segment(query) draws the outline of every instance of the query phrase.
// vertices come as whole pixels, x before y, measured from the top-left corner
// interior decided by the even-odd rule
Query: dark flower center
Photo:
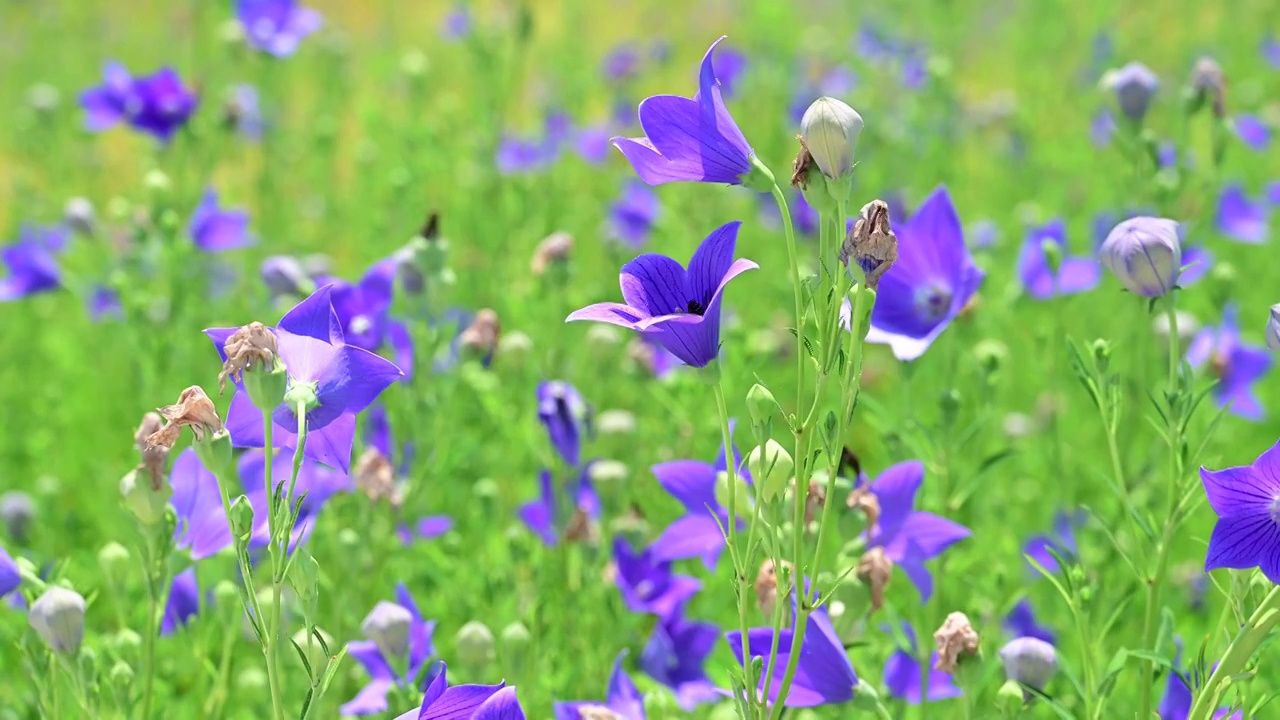
[[[935,285],[918,289],[915,294],[915,309],[923,316],[931,322],[940,320],[947,315],[952,303],[952,294],[948,289]]]
[[[697,300],[690,300],[687,307],[687,313],[701,316],[705,314],[705,309]]]

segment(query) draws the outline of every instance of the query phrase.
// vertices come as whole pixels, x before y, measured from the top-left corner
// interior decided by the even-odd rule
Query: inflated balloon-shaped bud
[[[406,657],[409,649],[409,635],[413,620],[412,614],[401,605],[381,600],[362,622],[361,629],[365,636],[373,641],[386,658],[392,659]]]
[[[28,616],[29,624],[55,653],[73,657],[78,654],[83,639],[86,608],[86,601],[79,593],[64,587],[52,585],[32,603]]]
[[[1117,70],[1108,71],[1102,78],[1103,87],[1114,92],[1120,109],[1126,117],[1135,122],[1142,121],[1159,86],[1158,77],[1147,66],[1137,62],[1132,62]]]
[[[747,464],[756,483],[762,498],[766,502],[771,502],[782,496],[790,482],[794,468],[794,460],[782,445],[773,439],[769,439],[761,446],[755,447],[748,455]]]
[[[1129,219],[1117,225],[1106,238],[1100,249],[1100,260],[1130,292],[1146,297],[1158,297],[1166,294],[1175,287],[1180,274],[1182,257],[1177,222],[1168,219],[1142,216]]]
[[[1038,638],[1030,637],[1020,637],[1006,644],[999,652],[1008,679],[1033,688],[1042,689],[1058,668],[1055,650],[1052,645]]]
[[[852,169],[857,142],[864,126],[863,118],[851,107],[842,101],[824,96],[814,101],[805,112],[801,121],[801,138],[814,162],[825,176],[832,179],[839,179],[847,175]]]

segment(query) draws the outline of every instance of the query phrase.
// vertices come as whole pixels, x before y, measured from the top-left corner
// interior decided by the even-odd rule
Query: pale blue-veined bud
[[[477,621],[469,621],[459,629],[455,638],[455,643],[458,660],[465,666],[481,670],[494,660],[496,642],[493,633],[484,623]]]
[[[11,538],[20,544],[25,544],[26,538],[36,513],[34,501],[27,493],[20,491],[11,491],[0,496],[0,519]]]
[[[795,461],[781,444],[771,438],[766,440],[763,446],[757,446],[750,451],[747,458],[747,463],[757,487],[764,502],[770,502],[782,496],[791,481]]]
[[[51,585],[31,605],[28,616],[29,624],[53,651],[62,655],[72,657],[78,654],[83,639],[86,608],[85,598],[75,591],[61,586]]]
[[[1109,233],[1099,252],[1101,261],[1129,291],[1144,297],[1158,297],[1166,294],[1175,287],[1181,271],[1182,256],[1177,222],[1168,219],[1140,216],[1121,222]]]
[[[92,236],[95,232],[96,224],[95,211],[91,201],[83,197],[71,197],[64,206],[64,219],[71,228],[78,233],[85,236]]]
[[[1006,644],[999,652],[1008,679],[1036,689],[1042,689],[1052,676],[1056,673],[1058,666],[1055,649],[1052,645],[1038,638],[1030,637],[1020,637]]]
[[[1132,62],[1117,70],[1108,71],[1101,79],[1102,86],[1115,93],[1118,106],[1124,115],[1134,122],[1141,122],[1149,107],[1152,99],[1159,86],[1158,77],[1148,67],[1138,62]]]
[[[827,178],[835,180],[843,178],[850,173],[858,140],[864,126],[863,118],[852,108],[841,100],[823,96],[814,101],[805,112],[801,121],[801,138],[813,161]]]
[[[1266,343],[1269,348],[1276,351],[1280,351],[1280,304],[1275,304],[1270,307],[1269,316],[1266,328],[1265,335]]]
[[[361,629],[365,636],[374,642],[386,658],[393,660],[406,657],[409,649],[409,635],[413,620],[411,613],[405,608],[395,603],[380,600],[361,623]]]

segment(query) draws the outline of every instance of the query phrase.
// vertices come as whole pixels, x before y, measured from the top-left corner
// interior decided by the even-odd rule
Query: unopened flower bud
[[[15,490],[0,495],[0,520],[3,524],[9,536],[19,544],[25,544],[26,538],[36,513],[35,503],[27,493]]]
[[[1280,304],[1275,304],[1270,307],[1268,320],[1265,333],[1266,343],[1269,348],[1275,351],[1280,351]]]
[[[1016,681],[1007,680],[1000,688],[997,694],[997,703],[1002,709],[1007,717],[1016,717],[1026,702],[1026,692]]]
[[[801,119],[801,140],[808,150],[814,162],[825,176],[832,179],[842,178],[851,171],[857,143],[864,124],[860,115],[846,103],[830,97],[820,97],[809,106]]]
[[[171,188],[171,182],[168,176],[162,171],[158,169],[154,169],[147,172],[144,177],[144,185],[151,194],[156,195],[166,195]]]
[[[477,359],[484,361],[492,357],[499,344],[501,328],[499,317],[493,309],[485,308],[477,312],[472,322],[459,336],[459,344],[467,354]]]
[[[714,492],[715,499],[723,507],[727,509],[730,505],[730,494],[733,493],[735,513],[741,515],[747,512],[750,505],[750,494],[744,479],[740,473],[734,473],[734,480],[735,486],[731,488],[729,474],[728,472],[721,472],[717,474]]]
[[[129,550],[118,542],[112,541],[102,547],[99,552],[97,558],[100,566],[107,575],[116,578],[124,571],[131,558]]]
[[[109,681],[118,689],[125,689],[131,686],[134,678],[135,674],[132,668],[127,662],[120,660],[113,665],[109,672]]]
[[[214,586],[213,591],[214,605],[225,608],[239,607],[240,598],[240,590],[234,582],[225,579],[220,581]]]
[[[82,235],[90,236],[94,234],[96,225],[94,208],[92,202],[83,197],[74,197],[69,199],[64,207],[64,219],[71,228]]]
[[[479,669],[485,667],[494,659],[495,651],[495,639],[493,633],[484,623],[477,621],[469,621],[459,629],[455,638],[456,651],[460,662],[464,665]]]
[[[292,637],[293,642],[306,653],[313,670],[317,670],[324,667],[329,659],[324,650],[323,646],[304,628],[299,629]],[[321,636],[329,647],[333,647],[332,637],[317,627],[316,632]]]
[[[86,601],[78,592],[59,586],[51,585],[31,605],[28,615],[29,624],[54,652],[66,656],[74,657],[79,652],[83,638]]]
[[[574,244],[574,238],[566,232],[555,232],[543,239],[536,248],[531,260],[530,267],[533,274],[540,276],[544,275],[550,268],[568,263]]]
[[[172,491],[171,487],[161,479],[158,485],[147,479],[139,480],[139,470],[135,469],[126,474],[121,480],[119,490],[126,506],[142,526],[149,527],[156,525],[163,519]]]
[[[1036,689],[1042,689],[1056,671],[1058,666],[1054,646],[1040,639],[1032,637],[1020,637],[1006,644],[999,652],[1008,679]]]
[[[259,322],[252,322],[236,331],[225,341],[224,348],[226,360],[218,376],[220,392],[224,392],[227,379],[242,381],[245,371],[269,372],[275,369],[278,357],[277,338],[272,330]]]
[[[498,354],[503,357],[504,361],[521,360],[533,349],[533,341],[526,333],[518,331],[501,333],[498,344]]]
[[[878,692],[872,684],[859,677],[852,699],[850,703],[851,707],[861,710],[868,714],[875,713],[884,711],[881,703]]]
[[[531,634],[529,630],[524,624],[517,621],[509,624],[502,629],[501,634],[501,640],[504,652],[519,652],[528,647],[532,640]]]
[[[591,481],[598,485],[608,485],[624,482],[629,474],[629,467],[620,461],[605,459],[601,459],[592,462],[588,471]]]
[[[865,205],[847,234],[840,251],[840,261],[848,267],[853,260],[865,274],[867,287],[874,290],[883,276],[898,258],[898,241],[889,224],[889,208],[885,201],[877,199]]]
[[[1181,251],[1177,223],[1168,219],[1148,217],[1135,217],[1118,224],[1107,237],[1099,251],[1101,261],[1130,292],[1146,297],[1163,296],[1175,287],[1181,270]]]
[[[238,546],[242,543],[247,543],[253,531],[254,521],[254,514],[252,506],[247,497],[242,494],[233,500],[231,507],[230,525],[233,537]]]
[[[374,642],[386,658],[391,659],[406,657],[409,649],[409,635],[413,620],[411,613],[405,608],[395,603],[380,601],[362,622],[361,629],[365,636]]]
[[[243,670],[237,675],[236,682],[236,689],[242,692],[255,695],[267,690],[268,684],[268,678],[264,671],[256,667],[251,667]]]
[[[973,353],[983,371],[989,375],[994,374],[1001,366],[1007,362],[1009,355],[1009,349],[1003,342],[993,339],[985,339],[980,341],[974,346]]]
[[[976,656],[979,650],[979,637],[965,614],[961,612],[952,612],[946,618],[943,624],[934,635],[937,646],[938,657],[936,667],[940,671],[954,673],[958,662],[967,657]]]
[[[211,433],[223,430],[223,425],[212,402],[200,386],[190,386],[182,392],[176,404],[159,408],[157,412],[169,422],[164,427],[147,438],[148,447],[157,446],[172,450],[182,427],[190,427],[197,441],[204,439],[206,432]]]
[[[118,650],[122,651],[132,651],[142,647],[142,638],[137,632],[129,628],[122,628],[110,637],[109,641],[112,646]]]
[[[856,571],[859,579],[868,586],[871,602],[871,613],[878,610],[884,606],[884,592],[892,577],[893,563],[885,554],[881,547],[874,547],[865,552],[859,561]]]
[[[1225,117],[1225,77],[1220,65],[1213,58],[1203,57],[1196,61],[1191,72],[1188,97],[1188,110],[1193,113],[1208,101],[1215,117],[1220,119]]]
[[[611,409],[601,412],[596,418],[596,431],[601,435],[630,435],[636,431],[636,418],[630,411],[619,409]]]
[[[61,101],[61,92],[53,85],[46,83],[37,83],[29,88],[26,95],[29,106],[39,114],[48,114],[56,110]]]
[[[768,388],[756,382],[749,390],[746,397],[747,406],[754,427],[761,430],[766,429],[771,422],[772,418],[778,407],[776,400]]]
[[[1117,70],[1108,71],[1103,77],[1101,83],[1104,88],[1114,92],[1121,111],[1134,122],[1140,122],[1146,114],[1153,96],[1158,89],[1159,83],[1157,76],[1142,63],[1132,62]]]
[[[790,481],[795,461],[781,444],[770,438],[763,445],[753,448],[748,455],[747,463],[760,495],[765,502],[771,502],[780,497]]]

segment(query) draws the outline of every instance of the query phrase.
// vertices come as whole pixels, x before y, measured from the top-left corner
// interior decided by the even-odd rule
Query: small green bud
[[[973,352],[975,357],[985,374],[991,375],[998,371],[1007,360],[1009,355],[1008,347],[1003,342],[993,339],[985,339],[975,344]]]
[[[772,502],[783,495],[790,483],[794,466],[794,460],[782,445],[773,439],[767,439],[764,445],[753,448],[748,455],[747,463],[755,483],[764,502]]]
[[[851,704],[855,708],[869,712],[876,712],[883,709],[879,695],[874,686],[867,682],[865,679],[859,678]]]
[[[260,369],[243,373],[243,385],[251,401],[260,412],[273,412],[281,403],[285,396],[288,383],[287,371],[283,365],[277,362],[274,368],[270,371],[265,372]]]
[[[319,672],[327,663],[329,659],[320,643],[308,632],[307,628],[302,627],[292,637],[293,642],[305,652],[314,672]],[[316,631],[322,637],[327,645],[332,649],[333,645],[332,637],[317,627]]]
[[[158,196],[167,194],[171,189],[172,185],[168,176],[162,171],[158,169],[154,169],[147,172],[144,177],[144,185],[148,192]]]
[[[746,397],[747,404],[753,427],[758,428],[766,428],[770,425],[774,414],[778,408],[777,401],[767,387],[756,382],[749,390]]]
[[[359,533],[351,528],[342,528],[337,535],[337,539],[340,545],[344,547],[351,548],[362,545],[362,540]]]
[[[740,516],[747,513],[751,501],[750,492],[740,473],[734,473],[735,485],[733,490],[735,497],[735,512]],[[720,471],[717,475],[714,493],[717,502],[723,507],[728,509],[731,490],[729,483],[729,473]]]
[[[213,590],[214,600],[214,604],[222,608],[233,607],[238,607],[240,595],[239,590],[235,583],[229,580],[221,580],[215,586]]]
[[[125,505],[143,527],[151,527],[160,523],[164,518],[168,502],[172,494],[172,488],[162,480],[160,488],[154,488],[150,480],[139,475],[136,469],[126,474],[121,480],[119,488]]]
[[[267,689],[268,679],[264,671],[255,667],[250,667],[240,672],[236,679],[236,688],[243,692],[258,695]]]
[[[1016,716],[1024,706],[1025,698],[1025,692],[1019,683],[1013,680],[1007,680],[1000,688],[997,694],[997,703],[1005,714],[1009,716]]]
[[[109,672],[109,680],[116,688],[125,689],[131,685],[134,679],[135,675],[133,668],[126,662],[122,661],[117,661],[111,668]]]
[[[108,575],[117,576],[130,561],[130,551],[118,542],[112,541],[102,547],[98,554],[98,563]]]
[[[741,177],[741,184],[748,189],[763,193],[768,193],[772,191],[775,185],[775,180],[771,171],[753,154],[751,158],[751,168],[747,175]]]
[[[300,405],[306,411],[317,408],[320,404],[317,393],[318,384],[293,381],[284,394],[284,402],[290,408],[296,410]]]
[[[78,658],[80,669],[83,677],[91,678],[96,676],[97,670],[97,653],[92,646],[81,648]]]
[[[414,48],[409,50],[402,55],[400,62],[400,68],[401,72],[410,77],[415,78],[420,77],[425,74],[430,65],[428,57],[425,53],[418,49]]]
[[[233,538],[238,546],[242,543],[247,544],[253,531],[254,523],[254,514],[253,509],[247,497],[243,494],[232,500],[230,522]]]
[[[478,669],[484,668],[495,658],[495,639],[491,630],[484,623],[477,621],[470,621],[460,628],[455,638],[456,651],[460,662],[465,665]]]
[[[137,632],[129,628],[123,628],[118,631],[111,637],[110,642],[117,650],[124,651],[132,651],[141,647],[142,643],[142,638]]]
[[[208,435],[202,440],[197,440],[192,444],[197,456],[206,469],[218,476],[224,476],[226,472],[234,468],[233,461],[232,445],[230,435],[224,428]]]

